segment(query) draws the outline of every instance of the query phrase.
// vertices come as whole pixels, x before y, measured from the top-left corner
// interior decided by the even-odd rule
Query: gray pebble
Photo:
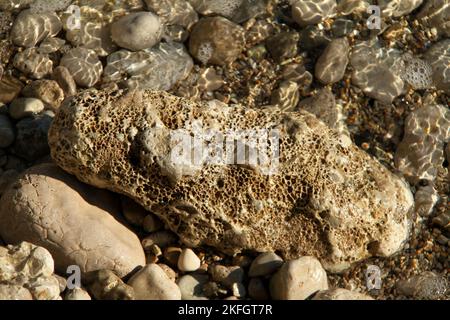
[[[208,281],[208,276],[199,274],[188,274],[190,275],[185,275],[180,278],[177,283],[180,289],[181,293],[181,300],[206,300],[207,298],[203,292],[203,287]]]
[[[111,25],[111,36],[113,40],[118,46],[134,51],[136,51],[150,48],[160,41],[162,34],[162,26],[159,17],[150,12],[136,12],[123,17]]]

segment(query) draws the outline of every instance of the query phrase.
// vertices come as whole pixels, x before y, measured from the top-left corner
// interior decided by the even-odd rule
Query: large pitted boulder
[[[21,175],[16,182],[12,183],[2,196],[0,200],[0,237],[8,243],[17,243],[23,241],[27,241],[45,248],[51,253],[55,261],[55,266],[58,271],[65,274],[69,265],[78,265],[82,272],[86,272],[106,268],[113,270],[120,276],[124,276],[138,266],[145,264],[144,252],[136,235],[118,221],[120,212],[116,197],[104,190],[99,190],[83,184],[54,165],[48,163],[30,168]]]
[[[190,248],[202,244],[214,246],[227,253],[234,253],[244,249],[279,252],[286,260],[305,255],[317,256],[328,270],[339,271],[348,267],[351,263],[373,255],[389,256],[399,250],[408,236],[409,226],[408,214],[413,204],[413,198],[408,185],[351,142],[349,138],[334,131],[305,111],[285,113],[275,109],[256,110],[243,107],[197,103],[162,92],[153,91],[89,90],[67,100],[56,115],[49,133],[49,141],[52,156],[59,166],[89,184],[127,195],[159,216]],[[259,148],[259,159],[255,163],[252,158],[235,165],[219,165],[220,159],[221,134],[226,135],[228,155],[233,163],[245,146],[247,156]],[[213,129],[219,133],[203,140],[199,139],[206,129]],[[191,142],[194,135],[196,143],[187,145],[185,152],[180,152],[180,139]],[[259,132],[258,145],[242,137],[251,135]],[[198,153],[200,145],[208,152]],[[209,161],[203,161],[210,152]],[[269,131],[266,137],[263,128]]]

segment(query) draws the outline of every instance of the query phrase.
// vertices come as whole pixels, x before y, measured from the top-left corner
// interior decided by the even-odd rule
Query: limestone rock
[[[57,270],[64,274],[68,265],[78,265],[82,272],[107,268],[115,271],[119,276],[124,276],[138,266],[145,264],[145,257],[139,241],[133,233],[117,221],[114,217],[119,218],[120,211],[113,196],[105,191],[92,188],[81,183],[52,164],[43,164],[29,169],[3,193],[0,203],[0,236],[8,243],[15,243],[25,240],[44,247],[50,251],[54,257]]]
[[[336,289],[332,289],[320,291],[316,294],[314,296],[312,300],[374,300],[373,298],[365,294],[348,290],[346,289],[338,288]]]
[[[318,260],[313,257],[305,256],[298,259],[286,262],[272,277],[270,281],[270,290],[272,298],[278,300],[303,300],[320,290],[328,290],[328,284],[327,275]]]
[[[279,251],[284,258],[291,259],[307,254],[317,256],[329,270],[343,270],[352,263],[373,255],[388,256],[399,250],[408,236],[409,226],[408,214],[413,204],[413,197],[407,184],[353,144],[306,112],[286,113],[271,108],[258,110],[194,102],[162,92],[149,91],[89,90],[67,100],[56,115],[49,133],[52,158],[63,168],[88,184],[125,194],[155,214],[191,248],[203,244],[213,246],[227,253],[234,253],[247,249],[263,252]],[[171,132],[199,134],[203,133],[193,116],[209,127],[222,132],[232,129],[251,130],[269,128],[278,130],[279,139],[273,138],[277,134],[268,135],[267,139],[281,145],[281,155],[267,151],[258,166],[248,163],[231,165],[194,163],[185,155],[180,157],[178,139],[171,140]],[[242,138],[231,135],[231,139],[243,144]],[[178,158],[173,162],[170,156],[176,154]]]
[[[329,88],[322,88],[312,96],[308,98],[302,100],[298,105],[298,109],[307,111],[313,114],[331,128],[336,130],[341,133],[349,133],[345,123],[345,117],[343,113],[342,106],[339,104],[337,104],[333,93]]]
[[[8,299],[30,299],[30,295],[33,299],[40,300],[51,300],[58,299],[60,292],[59,283],[57,279],[54,275],[54,263],[51,255],[47,250],[27,242],[22,242],[17,245],[10,245],[6,247],[0,247],[0,283],[6,286],[0,286],[0,297],[3,296]]]
[[[0,284],[0,301],[7,300],[32,300],[33,298],[29,290],[21,286],[15,285],[10,285]]]
[[[21,91],[23,87],[23,83],[21,81],[14,77],[7,75],[3,75],[0,79],[0,103],[8,103],[12,101],[18,96]]]
[[[98,270],[89,272],[84,275],[83,280],[92,296],[96,299],[101,300],[134,300],[135,296],[134,289],[130,286],[124,283],[115,273],[110,270],[101,269],[103,270]]]
[[[195,271],[200,268],[201,262],[197,255],[191,249],[187,248],[181,252],[181,253],[178,260],[178,267],[180,271],[186,272],[190,272]]]
[[[149,264],[139,271],[128,281],[128,285],[134,288],[136,300],[181,300],[181,293],[179,288],[157,264]]]

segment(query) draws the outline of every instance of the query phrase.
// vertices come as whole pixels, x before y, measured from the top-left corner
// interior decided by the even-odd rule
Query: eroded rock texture
[[[258,251],[276,251],[289,260],[306,254],[316,256],[329,271],[340,271],[354,262],[374,254],[385,256],[395,253],[408,236],[409,223],[408,214],[413,204],[413,197],[407,185],[367,154],[359,149],[346,136],[341,136],[306,111],[285,113],[275,109],[257,110],[241,107],[216,106],[193,102],[156,91],[91,91],[83,92],[66,101],[54,119],[49,135],[52,157],[63,168],[87,183],[127,195],[163,219],[170,228],[188,245],[210,245],[230,254],[247,248]],[[264,164],[219,165],[199,165],[179,164],[170,161],[170,154],[176,144],[169,136],[176,129],[194,128],[201,119],[204,129],[211,128],[224,132],[228,129],[277,129],[279,133],[280,156],[276,174],[264,174]],[[235,145],[247,144],[242,138],[236,138]]]

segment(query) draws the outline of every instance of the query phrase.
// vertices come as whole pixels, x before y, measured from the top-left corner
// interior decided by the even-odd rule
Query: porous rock
[[[343,270],[352,263],[374,254],[387,257],[399,250],[408,236],[409,225],[408,214],[413,204],[413,197],[407,184],[345,138],[329,128],[310,114],[305,112],[287,113],[272,109],[256,110],[241,107],[211,106],[172,96],[168,93],[151,91],[89,90],[67,100],[56,115],[49,133],[52,158],[63,168],[88,184],[125,194],[155,214],[191,248],[205,243],[231,254],[248,248],[262,252],[277,251],[285,258],[296,258],[305,254],[316,255],[329,270]],[[270,128],[278,130],[281,155],[264,158],[259,166],[248,163],[232,165],[199,165],[185,161],[171,161],[171,154],[178,141],[170,139],[171,130],[182,129],[195,134],[200,132],[194,118],[221,132],[230,129],[259,129]]]
[[[26,171],[13,183],[9,187],[2,196],[0,203],[0,236],[8,243],[15,243],[25,240],[44,247],[52,253],[57,270],[64,274],[68,265],[78,265],[83,272],[105,268],[109,268],[122,277],[139,265],[145,265],[145,257],[137,236],[119,222],[120,211],[113,196],[104,190],[98,190],[83,184],[54,165],[47,163],[30,168]]]

